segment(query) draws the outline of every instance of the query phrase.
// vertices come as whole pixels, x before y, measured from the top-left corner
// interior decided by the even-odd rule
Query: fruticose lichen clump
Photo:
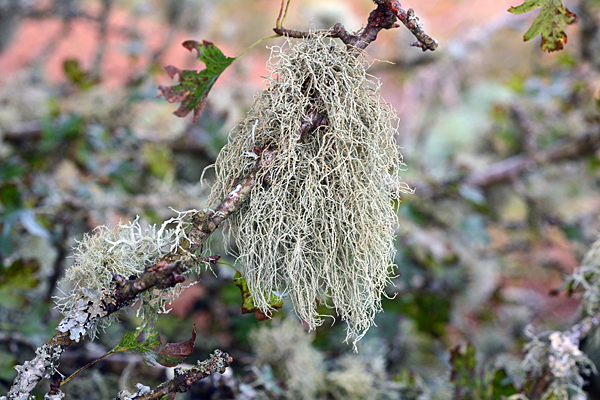
[[[183,240],[188,240],[186,232],[190,225],[191,216],[198,210],[189,210],[178,212],[178,216],[165,221],[158,230],[153,226],[143,229],[137,218],[132,222],[114,227],[104,225],[97,227],[91,235],[85,234],[73,249],[74,264],[67,269],[61,284],[68,287],[68,291],[55,298],[59,310],[66,316],[76,313],[80,314],[68,320],[63,329],[76,330],[74,335],[77,339],[86,333],[94,338],[98,326],[105,327],[109,325],[117,318],[113,315],[106,318],[94,318],[104,316],[102,305],[103,296],[115,285],[115,276],[120,276],[126,279],[137,277],[149,266],[166,254],[178,250]],[[142,292],[137,299],[158,308],[162,312],[166,312],[165,305],[179,295],[183,288],[180,284],[172,288]],[[91,319],[95,321],[91,325],[85,322]],[[140,307],[141,314],[144,308]]]
[[[287,42],[287,48],[273,47],[269,64],[268,86],[256,99],[246,118],[233,132],[229,142],[221,151],[215,165],[217,177],[208,204],[214,204],[225,198],[237,181],[254,168],[257,148],[275,150],[277,155],[270,165],[257,173],[258,184],[252,189],[249,200],[227,220],[226,231],[234,237],[239,250],[238,260],[256,306],[269,316],[269,299],[272,291],[288,292],[298,316],[313,330],[324,321],[316,308],[321,304],[335,309],[339,317],[348,322],[347,339],[358,341],[373,323],[376,313],[381,311],[381,297],[394,269],[394,225],[397,221],[394,205],[400,194],[413,191],[397,176],[404,166],[395,139],[397,119],[395,110],[380,99],[378,81],[366,73],[367,62],[364,55],[338,46],[333,41],[315,34],[294,44]],[[311,132],[300,127],[320,113],[325,123]]]

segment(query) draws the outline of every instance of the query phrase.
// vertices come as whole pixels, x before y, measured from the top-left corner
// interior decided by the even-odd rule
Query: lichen
[[[394,225],[398,222],[392,201],[412,190],[397,176],[404,166],[395,139],[397,118],[394,110],[379,97],[379,81],[365,73],[367,65],[363,53],[356,57],[322,36],[313,35],[294,45],[288,42],[289,49],[274,46],[269,63],[268,88],[259,95],[246,118],[232,134],[230,141],[221,151],[215,165],[217,179],[208,202],[213,205],[226,197],[236,182],[253,169],[255,162],[254,147],[276,149],[277,155],[270,165],[257,174],[258,184],[251,190],[250,199],[226,221],[227,238],[234,238],[239,250],[237,257],[255,303],[263,313],[270,315],[269,292],[288,292],[297,314],[313,330],[324,321],[316,309],[319,304],[333,308],[341,319],[347,321],[347,338],[357,342],[374,323],[375,314],[381,311],[381,297],[394,269]],[[309,133],[300,134],[301,125],[315,112],[325,116],[326,124]]]
[[[144,229],[139,222],[139,218],[125,224],[121,223],[115,228],[104,225],[97,227],[91,235],[86,234],[73,250],[74,263],[66,272],[61,284],[69,287],[69,291],[55,298],[57,306],[66,317],[58,327],[63,332],[69,331],[72,339],[77,341],[85,334],[95,337],[97,328],[109,326],[116,317],[112,315],[106,318],[102,306],[102,301],[115,285],[114,276],[120,276],[126,279],[139,276],[149,266],[166,254],[181,250],[180,244],[185,240],[189,240],[186,234],[192,215],[197,214],[197,209],[180,212],[174,210],[179,215],[164,222],[158,229],[154,225]],[[159,311],[166,312],[166,304],[178,296],[183,289],[182,285],[162,290],[152,290],[141,293],[138,299],[148,304],[157,306]],[[139,312],[143,313],[144,307],[140,307]]]
[[[289,398],[306,399],[316,399],[318,394],[325,388],[325,370],[324,357],[312,346],[313,336],[305,332],[299,321],[290,319],[283,320],[274,320],[271,326],[263,326],[259,329],[252,332],[250,336],[253,349],[256,356],[256,365],[261,366],[268,363],[280,378],[285,382]]]
[[[545,371],[549,371],[552,381],[542,395],[541,399],[570,399],[569,393],[585,394],[582,389],[585,383],[584,377],[596,372],[595,364],[579,349],[579,340],[573,336],[572,331],[562,332],[558,331],[547,333],[535,334],[529,325],[525,332],[531,341],[525,345],[524,350],[527,352],[523,362],[524,370],[533,378],[542,376]]]
[[[582,289],[582,307],[588,315],[592,315],[596,313],[600,310],[600,237],[592,245],[583,260],[582,265],[573,272],[567,279],[567,284],[571,286],[571,291],[578,288]]]

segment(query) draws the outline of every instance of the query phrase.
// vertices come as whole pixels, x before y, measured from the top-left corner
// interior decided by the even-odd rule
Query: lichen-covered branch
[[[21,366],[15,367],[18,373],[7,396],[2,398],[23,400],[28,399],[31,392],[41,379],[47,378],[54,373],[55,366],[60,356],[66,347],[80,340],[85,334],[99,319],[107,317],[117,311],[133,302],[139,294],[151,288],[166,288],[174,286],[184,280],[182,274],[197,262],[214,263],[218,260],[219,255],[206,257],[186,258],[178,254],[171,254],[161,261],[146,268],[143,274],[134,279],[118,276],[114,276],[115,286],[111,293],[104,291],[96,299],[88,301],[79,300],[76,309],[64,318],[58,326],[58,332],[45,344],[37,350],[35,358],[26,362]],[[192,248],[197,249],[216,228],[245,198],[245,194],[255,183],[255,170],[242,184],[238,185],[221,205],[217,209],[213,218],[194,225],[194,229],[199,230],[203,234],[195,239]],[[256,170],[267,161],[258,161]],[[269,157],[263,156],[260,160],[265,160]],[[172,262],[167,261],[170,257]]]
[[[584,318],[578,323],[574,325],[568,330],[563,335],[567,336],[572,339],[573,342],[578,344],[584,339],[595,329],[600,325],[600,311],[594,315],[591,315]]]
[[[350,34],[341,23],[337,23],[332,29],[326,30],[306,31],[289,29],[281,27],[274,28],[275,33],[295,38],[304,38],[313,33],[341,39],[348,47],[354,47],[360,49],[364,49],[377,38],[378,33],[383,29],[389,29],[398,27],[397,20],[399,19],[411,32],[418,40],[410,45],[419,47],[424,51],[429,50],[433,51],[437,48],[438,42],[426,33],[423,29],[422,24],[416,16],[413,9],[406,11],[402,9],[400,3],[396,0],[382,0],[374,2],[379,6],[370,14],[367,26],[357,35]]]
[[[58,332],[45,344],[37,349],[35,358],[15,368],[18,373],[7,396],[8,399],[28,399],[31,392],[41,379],[49,378],[53,373],[58,360],[65,348],[78,341],[97,320],[108,316],[128,305],[136,298],[138,294],[153,287],[162,288],[171,287],[184,280],[182,275],[191,265],[191,261],[178,261],[170,264],[162,261],[154,265],[149,266],[141,276],[133,280],[126,279],[119,276],[115,277],[116,284],[113,292],[104,296],[98,301],[102,304],[95,304],[91,301],[87,302],[81,301],[77,309],[63,319],[57,328]],[[213,263],[218,260],[220,256],[200,257],[199,262]]]
[[[523,367],[528,376],[530,388],[525,388],[530,398],[567,398],[569,392],[583,393],[583,387],[586,381],[584,377],[597,373],[596,366],[580,348],[581,342],[600,325],[600,312],[583,318],[580,322],[563,332],[559,331],[547,332],[537,335],[533,331],[531,326],[527,327],[525,333],[531,340],[525,345],[526,354],[523,363]]]
[[[238,182],[227,196],[210,215],[204,212],[198,212],[192,221],[193,227],[188,236],[192,242],[189,250],[194,253],[217,227],[235,211],[248,197],[252,189],[257,183],[256,173],[260,170],[268,167],[277,154],[275,150],[265,149],[262,153],[253,170],[242,180]]]
[[[14,366],[18,373],[13,383],[13,385],[7,395],[0,397],[0,400],[28,400],[31,393],[37,385],[40,380],[48,378],[54,373],[54,369],[60,356],[67,345],[62,345],[62,338],[55,335],[49,342],[39,347],[36,351],[36,356],[31,360],[26,362],[22,365]]]
[[[171,380],[162,384],[152,391],[141,390],[133,396],[126,392],[119,393],[115,400],[158,400],[174,394],[187,392],[193,384],[216,372],[220,373],[224,373],[226,368],[234,361],[229,354],[217,349],[213,353],[210,358],[204,361],[200,362],[194,367],[185,370],[178,368],[175,369],[175,377]]]

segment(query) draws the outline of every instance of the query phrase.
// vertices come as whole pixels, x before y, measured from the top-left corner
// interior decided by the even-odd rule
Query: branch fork
[[[356,35],[349,33],[341,23],[337,23],[334,27],[328,30],[318,30],[314,32],[332,37],[341,39],[348,48],[352,47],[363,50],[372,42],[376,39],[379,32],[383,29],[389,29],[396,28],[400,26],[396,21],[398,20],[407,27],[418,41],[411,43],[411,46],[418,47],[425,51],[429,50],[432,51],[436,50],[438,46],[438,42],[426,33],[423,29],[423,24],[420,22],[413,9],[403,10],[401,4],[396,0],[374,0],[378,7],[370,14],[367,25],[360,33]],[[276,24],[276,28],[273,29],[276,34],[296,38],[304,38],[313,32],[283,28],[283,22],[281,17],[283,10],[283,1],[279,17]]]

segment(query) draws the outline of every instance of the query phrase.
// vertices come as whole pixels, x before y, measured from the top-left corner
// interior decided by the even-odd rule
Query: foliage
[[[522,14],[540,8],[540,12],[529,29],[524,36],[525,41],[530,40],[539,34],[541,35],[541,46],[542,50],[550,52],[560,50],[562,50],[567,41],[567,36],[564,30],[564,26],[577,23],[577,16],[569,11],[563,4],[561,0],[529,0],[518,6],[509,8],[508,11],[514,14]]]
[[[588,314],[598,310],[598,264],[589,257],[573,272],[598,231],[597,206],[598,146],[594,136],[598,123],[597,74],[572,42],[559,57],[530,52],[510,39],[511,19],[490,25],[482,13],[472,25],[485,41],[468,41],[460,37],[442,38],[441,57],[408,58],[391,41],[379,40],[372,47],[378,57],[392,60],[397,64],[375,63],[369,71],[384,81],[382,93],[397,108],[401,121],[398,138],[411,168],[402,175],[419,193],[392,205],[400,213],[395,242],[397,273],[386,290],[396,296],[382,303],[385,313],[376,314],[377,329],[371,329],[359,344],[359,355],[346,354],[344,324],[324,324],[308,335],[293,316],[285,320],[301,333],[285,334],[277,320],[260,322],[262,340],[247,332],[259,324],[253,316],[240,316],[240,289],[249,309],[255,309],[248,287],[226,270],[206,275],[175,304],[172,312],[157,319],[161,334],[176,342],[188,339],[190,319],[197,323],[199,340],[194,353],[198,357],[223,345],[237,361],[227,373],[201,382],[193,396],[244,399],[299,397],[319,398],[448,399],[458,383],[449,380],[449,346],[469,340],[478,352],[454,355],[459,389],[466,397],[487,393],[497,377],[523,391],[509,399],[570,398],[595,397],[592,373],[597,345],[591,336],[584,345],[566,336],[578,313],[578,298]],[[155,100],[156,64],[146,70],[134,62],[153,58],[154,44],[138,29],[144,26],[144,11],[135,15],[139,24],[124,26],[111,18],[107,57],[128,51],[130,67],[115,74],[111,63],[102,65],[102,78],[97,83],[87,69],[93,62],[82,53],[78,64],[53,53],[74,36],[39,53],[39,63],[57,59],[67,70],[66,81],[46,80],[61,65],[44,67],[48,75],[24,68],[16,75],[7,70],[0,91],[0,282],[0,393],[9,388],[16,373],[12,366],[31,359],[38,345],[53,335],[60,319],[48,300],[56,291],[55,280],[74,260],[66,258],[75,239],[99,225],[138,220],[142,229],[171,217],[168,205],[186,211],[206,202],[197,178],[226,140],[226,131],[251,105],[250,95],[258,85],[252,59],[220,85],[195,124],[167,117],[173,105]],[[243,2],[192,1],[114,1],[117,10],[145,6],[152,13],[166,5],[185,8],[192,3],[206,11],[198,17],[217,42],[246,45],[265,6],[246,1],[243,16],[233,9]],[[83,379],[75,379],[64,388],[70,398],[109,398],[117,384],[142,382],[153,387],[162,381],[143,365],[123,371],[120,357],[114,357]],[[93,343],[105,352],[139,322],[132,313],[121,313],[122,323],[113,325]],[[315,25],[332,20],[332,12],[341,13],[340,21],[352,20],[358,7],[345,10],[329,3],[314,14]],[[533,321],[548,332],[527,343],[526,365],[522,365],[523,326]],[[75,346],[60,364],[66,371],[90,355],[90,346]],[[588,134],[588,151],[575,151],[567,158],[549,158],[562,142],[573,149]],[[571,298],[547,296],[548,292],[560,285],[566,272]],[[220,240],[215,237],[202,251],[225,254]],[[242,159],[251,167],[255,154],[254,143],[248,145]],[[316,394],[308,381],[326,379],[325,388]],[[79,34],[77,12],[63,18]],[[223,18],[213,18],[215,9],[221,15],[237,12],[223,30]],[[491,172],[499,173],[497,182],[471,179]],[[265,298],[276,301],[287,292],[265,290]],[[274,317],[294,313],[289,300]],[[137,257],[134,249],[123,244],[114,249]],[[127,42],[114,52],[113,44],[128,34]],[[316,309],[320,315],[336,315],[324,305]],[[43,396],[48,389],[41,385],[34,395]],[[525,170],[510,170],[524,159]],[[255,51],[257,66],[266,53]],[[581,14],[582,34],[590,34]],[[122,78],[118,88],[113,87],[116,76]],[[81,3],[68,1],[61,9]],[[170,36],[161,31],[166,46]],[[65,281],[58,288],[68,292]]]
[[[262,321],[271,316],[271,311],[279,309],[283,306],[283,299],[279,296],[272,292],[270,294],[266,294],[265,297],[269,299],[268,302],[269,307],[268,314],[266,314],[254,304],[253,296],[249,289],[245,278],[237,271],[234,277],[234,284],[240,289],[242,297],[242,314],[251,313],[255,313],[257,320]]]
[[[148,366],[153,366],[157,364],[169,367],[175,366],[184,361],[186,357],[192,353],[196,336],[196,331],[195,326],[192,332],[192,337],[187,341],[179,343],[167,343],[160,351],[156,351],[162,344],[160,333],[154,330],[158,317],[158,313],[155,309],[151,310],[147,309],[145,313],[145,317],[141,326],[134,332],[128,332],[114,348],[107,353],[107,356],[118,352],[127,351],[133,352],[140,355]]]
[[[154,330],[158,317],[158,313],[156,309],[144,304],[145,311],[143,323],[137,328],[135,332],[127,332],[117,345],[103,356],[82,367],[70,376],[61,382],[61,386],[65,384],[82,371],[99,361],[117,353],[126,351],[135,353],[141,356],[144,362],[149,366],[154,366],[158,364],[167,367],[173,367],[178,365],[184,361],[186,357],[192,353],[196,336],[196,328],[193,329],[191,338],[185,342],[177,343],[167,343],[160,351],[156,351],[163,343],[159,332]]]
[[[505,369],[496,369],[492,367],[490,363],[478,368],[476,358],[476,354],[474,346],[469,342],[464,349],[457,347],[451,351],[450,362],[452,369],[450,380],[455,386],[455,391],[454,398],[468,400],[481,400],[505,398],[517,393],[515,387]]]
[[[195,123],[206,104],[206,98],[213,85],[221,74],[236,58],[227,57],[212,43],[207,41],[199,42],[189,40],[181,44],[190,51],[197,50],[197,58],[205,64],[206,68],[198,72],[191,70],[181,70],[172,66],[168,66],[164,69],[171,78],[179,75],[179,85],[169,87],[163,86],[159,86],[162,95],[169,103],[181,102],[180,107],[173,113],[181,118],[193,111],[193,120]]]
[[[0,265],[0,306],[5,307],[17,307],[22,306],[26,299],[23,293],[36,287],[40,281],[36,276],[40,268],[39,261],[34,259],[27,260],[17,259],[7,266]]]

